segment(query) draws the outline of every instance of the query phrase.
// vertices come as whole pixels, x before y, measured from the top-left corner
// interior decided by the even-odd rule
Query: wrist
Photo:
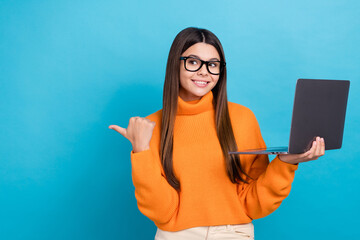
[[[278,158],[283,162],[294,165],[298,165],[298,162],[295,162],[291,160],[293,159],[288,159],[288,156],[286,155],[278,155]]]
[[[149,149],[150,148],[148,144],[147,146],[143,146],[137,147],[139,146],[133,146],[133,150],[131,150],[135,153],[144,151]]]

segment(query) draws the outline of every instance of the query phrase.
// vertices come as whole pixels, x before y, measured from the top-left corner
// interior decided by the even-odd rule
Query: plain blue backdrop
[[[249,107],[257,117],[267,145],[286,145],[289,134],[296,79],[301,78],[346,79],[351,81],[343,145],[342,149],[329,151],[317,161],[300,164],[289,196],[274,213],[265,218],[254,221],[256,240],[353,239],[360,236],[358,229],[360,209],[359,180],[360,101],[358,93],[360,89],[360,2],[355,0],[247,1],[242,0],[208,1],[114,1],[108,0],[20,1],[0,0],[0,232],[0,239],[55,239],[153,239],[156,229],[155,225],[138,211],[131,176],[130,152],[131,144],[119,134],[107,128],[111,123],[126,127],[131,116],[146,116],[162,108],[162,89],[168,52],[173,39],[179,31],[190,26],[206,28],[214,32],[222,42],[227,60],[229,100]]]

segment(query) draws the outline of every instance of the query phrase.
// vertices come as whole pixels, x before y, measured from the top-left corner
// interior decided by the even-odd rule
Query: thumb
[[[112,129],[118,132],[122,135],[127,138],[127,129],[121,127],[116,125],[111,125],[110,124],[109,129]]]

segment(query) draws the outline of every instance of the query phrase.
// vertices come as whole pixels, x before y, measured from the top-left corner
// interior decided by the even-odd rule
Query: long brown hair
[[[181,31],[175,38],[170,49],[167,63],[164,87],[163,92],[163,101],[161,134],[160,153],[161,161],[167,180],[172,187],[180,192],[180,183],[174,174],[173,167],[173,141],[174,125],[176,116],[178,100],[180,80],[180,57],[183,52],[196,43],[203,42],[214,46],[219,53],[221,61],[225,61],[224,51],[218,38],[213,33],[208,30],[190,27]],[[219,77],[218,82],[212,90],[214,98],[213,102],[215,110],[216,129],[218,137],[226,163],[226,168],[228,176],[233,183],[247,182],[240,174],[242,173],[248,176],[243,170],[240,163],[240,159],[238,155],[229,155],[228,152],[237,150],[237,146],[234,135],[230,119],[227,101],[226,78],[226,67],[224,67]]]

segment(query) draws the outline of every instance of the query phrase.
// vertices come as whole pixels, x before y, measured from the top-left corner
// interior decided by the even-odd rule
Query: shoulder
[[[247,149],[255,148],[260,147],[265,145],[263,144],[257,144],[262,140],[259,123],[258,122],[253,111],[246,107],[242,105],[236,103],[228,102],[229,112],[231,123],[238,146],[242,146],[242,148]]]
[[[235,119],[240,120],[248,122],[248,121],[252,122],[257,120],[256,119],[255,115],[252,110],[247,107],[237,103],[229,102],[228,101],[229,114],[231,119]]]
[[[232,126],[235,132],[238,132],[246,135],[248,135],[244,133],[252,134],[256,132],[258,132],[260,127],[256,117],[252,110],[247,107],[244,106],[236,103],[230,102],[228,102],[229,114]]]
[[[162,115],[162,110],[159,110],[155,112],[145,117],[145,118],[155,122],[156,123],[161,123]]]

